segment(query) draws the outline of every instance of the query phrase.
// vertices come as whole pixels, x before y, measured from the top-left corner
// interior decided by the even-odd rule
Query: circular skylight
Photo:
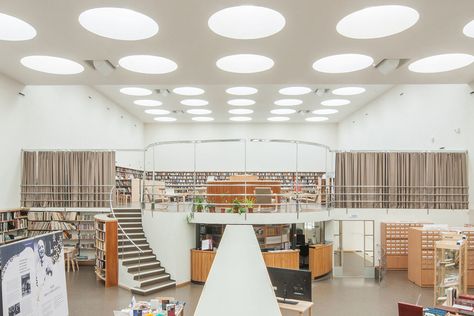
[[[366,8],[352,13],[340,20],[336,27],[338,33],[346,37],[357,39],[372,39],[390,36],[404,31],[416,24],[419,18],[419,13],[410,7],[398,5],[383,5],[381,6],[375,6]]]
[[[248,99],[232,99],[226,102],[230,105],[237,106],[247,106],[254,105],[256,102],[254,100]]]
[[[134,101],[134,104],[142,106],[150,107],[157,106],[161,106],[162,104],[162,102],[157,100],[152,100],[145,99],[141,100],[138,100]]]
[[[279,116],[277,117],[271,117],[267,118],[268,121],[277,122],[281,122],[290,120],[290,118],[288,117]]]
[[[178,66],[175,62],[169,59],[162,57],[158,56],[146,55],[133,55],[124,57],[119,60],[119,64],[121,67],[133,72],[141,73],[146,74],[163,74],[172,72],[176,70]]]
[[[85,11],[79,15],[79,23],[87,30],[97,35],[108,38],[118,40],[126,40],[130,41],[147,39],[158,33],[159,27],[155,21],[149,17],[141,13],[128,9],[122,8],[104,7],[102,8],[96,8]]]
[[[145,113],[153,115],[165,115],[170,114],[170,111],[161,109],[148,109],[150,110],[145,110]]]
[[[294,106],[299,105],[303,103],[303,101],[299,99],[281,99],[274,102],[275,105],[284,106]]]
[[[346,105],[351,103],[351,101],[346,99],[329,99],[321,102],[322,105],[327,106],[341,106]]]
[[[6,14],[0,13],[0,40],[9,41],[23,41],[33,39],[37,34],[35,28],[26,22],[13,16],[11,16]]]
[[[205,91],[203,89],[195,87],[176,87],[178,88],[174,88],[173,91],[175,94],[187,96],[195,96],[199,95],[204,94]]]
[[[292,114],[296,113],[296,110],[292,109],[275,109],[270,111],[271,114],[279,115],[283,115]]]
[[[305,119],[306,121],[311,122],[319,122],[326,121],[329,119],[326,117],[309,117]]]
[[[212,112],[211,110],[203,109],[192,109],[185,111],[189,114],[196,115],[204,115],[211,114]]]
[[[328,115],[338,113],[338,110],[334,109],[319,109],[321,110],[316,110],[312,112],[313,114],[320,115]]]
[[[219,11],[215,13],[209,18],[208,23],[209,28],[215,33],[224,37],[235,39],[257,39],[267,37],[277,33],[283,29],[285,25],[285,18],[277,11],[264,7],[249,5],[243,5],[241,6],[230,7]]]
[[[247,87],[241,86],[243,87],[234,87],[226,89],[226,91],[228,94],[241,96],[248,95],[252,95],[257,93],[259,91],[255,88],[251,87]]]
[[[151,95],[152,93],[152,91],[148,89],[136,87],[128,87],[124,88],[121,88],[120,91],[123,95],[124,94],[132,96],[144,96]]]
[[[348,96],[352,95],[356,95],[364,93],[366,90],[365,88],[361,87],[344,87],[342,88],[335,89],[331,92],[335,95]]]
[[[237,54],[235,55],[231,55],[221,58],[216,62],[216,66],[220,69],[227,72],[246,74],[251,73],[256,73],[265,71],[271,69],[274,65],[274,61],[267,57],[261,55],[251,54]]]
[[[232,109],[228,111],[228,113],[236,115],[245,115],[252,114],[254,111],[250,109]]]
[[[28,56],[21,59],[21,64],[26,67],[37,71],[51,74],[66,75],[76,74],[80,73],[84,71],[84,67],[80,64],[74,61],[67,59],[58,57],[48,56]]]
[[[279,93],[283,95],[292,95],[290,96],[298,95],[302,95],[310,93],[312,91],[310,88],[306,87],[287,87],[279,90]]]
[[[177,120],[176,118],[172,117],[158,117],[154,118],[155,121],[164,122],[173,122]]]
[[[467,36],[473,38],[474,38],[474,19],[467,24],[465,26],[463,29],[463,33]]]
[[[207,122],[212,121],[215,119],[211,117],[192,117],[192,120],[194,121],[203,122]]]
[[[337,55],[334,55],[322,58],[313,63],[313,69],[319,72],[328,73],[347,73],[361,70],[371,66],[374,62],[373,58],[369,56],[360,54],[341,54]]]
[[[241,116],[237,116],[235,117],[231,117],[228,119],[232,121],[243,122],[250,121],[253,119],[250,117]]]
[[[209,104],[210,103],[206,100],[198,99],[185,99],[180,102],[180,103],[184,105],[191,106],[204,106]]]
[[[467,54],[455,53],[453,54],[444,54],[432,56],[420,59],[410,64],[408,67],[410,71],[418,73],[436,73],[445,72],[462,68],[467,66],[474,62],[474,56]]]

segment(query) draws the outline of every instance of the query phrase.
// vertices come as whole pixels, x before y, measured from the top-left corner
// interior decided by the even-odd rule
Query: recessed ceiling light
[[[374,61],[372,57],[366,55],[358,54],[341,54],[337,55],[334,55],[322,58],[313,63],[313,69],[319,72],[328,73],[347,73],[361,70],[366,68],[372,65]]]
[[[211,117],[192,117],[192,120],[194,121],[203,122],[207,122],[212,121],[215,119]]]
[[[463,29],[463,33],[467,36],[473,38],[474,38],[474,19],[467,24],[465,26]]]
[[[35,28],[28,23],[22,20],[12,16],[6,14],[0,13],[0,40],[9,41],[23,41],[33,39],[37,34]]]
[[[416,24],[419,18],[419,13],[414,9],[406,6],[396,5],[384,5],[380,6],[375,6],[366,8],[352,13],[340,20],[336,27],[338,33],[346,37],[357,39],[372,39],[390,36],[404,31]]]
[[[124,88],[121,88],[120,91],[123,95],[124,94],[132,96],[144,96],[151,95],[152,93],[152,91],[148,89],[135,87],[128,87]]]
[[[420,59],[410,64],[408,67],[410,71],[418,73],[437,73],[449,71],[459,69],[467,66],[474,62],[474,56],[467,54],[455,53],[453,54],[444,54],[432,56]]]
[[[232,99],[226,102],[230,105],[237,106],[247,106],[254,105],[256,102],[254,100],[248,99]]]
[[[334,109],[319,109],[321,110],[316,110],[312,112],[312,114],[321,115],[328,115],[338,113],[338,110]]]
[[[237,116],[235,117],[230,117],[229,120],[234,121],[243,122],[247,121],[251,121],[253,119],[250,117]]]
[[[189,114],[196,115],[202,115],[211,114],[212,112],[211,110],[203,109],[192,109],[185,111]]]
[[[305,119],[306,121],[311,122],[319,122],[326,121],[329,119],[326,117],[309,117]]]
[[[142,106],[150,107],[157,106],[161,106],[162,104],[162,102],[157,100],[151,100],[146,99],[142,100],[138,100],[134,101],[134,104]]]
[[[177,69],[177,64],[173,61],[164,57],[148,55],[133,55],[124,57],[119,60],[119,64],[121,67],[133,72],[141,73],[146,74],[163,74],[172,72]]]
[[[216,62],[216,66],[220,69],[228,72],[245,74],[262,72],[271,69],[274,65],[274,61],[267,57],[261,55],[251,54],[237,54],[235,55],[231,55],[221,58]]]
[[[321,102],[322,105],[327,106],[341,106],[346,105],[351,103],[351,101],[346,99],[329,99]]]
[[[204,106],[209,104],[210,103],[206,100],[198,99],[185,99],[180,102],[180,103],[184,105],[191,106]]]
[[[153,115],[166,115],[170,113],[170,111],[161,109],[148,109],[150,110],[145,110],[145,113]]]
[[[356,95],[364,93],[366,90],[365,88],[361,87],[344,87],[342,88],[335,89],[331,92],[335,95],[349,96],[350,95]]]
[[[257,93],[259,91],[255,88],[251,87],[245,87],[241,86],[243,87],[234,87],[226,89],[226,91],[228,94],[241,96],[248,95],[252,95]]]
[[[241,6],[230,7],[219,11],[215,13],[209,18],[208,23],[209,28],[215,33],[224,37],[235,39],[257,39],[267,37],[277,33],[283,29],[285,25],[285,18],[277,11],[264,7],[249,5],[243,5]]]
[[[250,109],[232,109],[228,111],[228,113],[236,115],[243,115],[252,114],[254,111]]]
[[[296,110],[292,109],[275,109],[270,111],[271,114],[281,115],[292,114],[296,113]]]
[[[101,8],[96,8],[85,11],[79,15],[79,23],[87,30],[97,35],[111,39],[132,41],[146,39],[151,37],[158,33],[159,27],[155,21],[149,17],[141,13],[128,9],[122,8],[105,7]]]
[[[187,96],[194,96],[204,94],[205,91],[203,89],[195,87],[176,87],[178,88],[174,88],[173,91],[175,94]]]
[[[51,74],[66,75],[76,74],[80,73],[84,71],[84,67],[80,64],[74,61],[67,59],[58,57],[48,56],[28,56],[21,59],[21,64],[26,67],[37,71]]]
[[[288,88],[283,88],[279,90],[279,93],[283,95],[302,95],[310,93],[312,91],[310,88],[306,87],[286,87]]]
[[[284,106],[294,106],[299,105],[303,103],[303,101],[299,99],[281,99],[274,102],[275,105]]]
[[[158,117],[154,118],[155,121],[164,122],[173,122],[177,120],[176,118],[172,117]]]
[[[281,122],[290,120],[290,118],[288,117],[284,117],[281,116],[277,117],[271,117],[267,118],[268,121],[277,122]]]

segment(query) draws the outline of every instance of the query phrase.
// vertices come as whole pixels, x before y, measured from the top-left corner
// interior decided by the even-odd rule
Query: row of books
[[[71,223],[66,222],[52,221],[38,221],[34,222],[28,222],[28,230],[76,230],[76,226]]]
[[[7,232],[12,230],[23,229],[27,227],[27,220],[25,219],[14,219],[4,222],[0,222],[0,233],[3,232]]]
[[[26,213],[23,211],[12,211],[10,212],[1,212],[0,215],[0,221],[5,221],[12,220],[18,218],[22,218],[26,216]]]

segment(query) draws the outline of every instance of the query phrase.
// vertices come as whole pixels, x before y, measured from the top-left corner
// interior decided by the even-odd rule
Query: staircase
[[[123,266],[133,279],[136,286],[131,288],[132,293],[143,295],[148,295],[168,288],[175,287],[176,283],[161,265],[160,261],[156,257],[149,245],[145,236],[142,225],[141,211],[139,208],[135,209],[125,208],[118,208],[113,211],[123,231],[119,228],[118,233],[118,245],[119,260]],[[142,251],[141,254],[137,247],[125,236],[124,231],[128,236]]]

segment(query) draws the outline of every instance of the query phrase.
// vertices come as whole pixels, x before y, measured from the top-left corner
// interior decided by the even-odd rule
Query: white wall
[[[474,138],[474,95],[470,95],[471,90],[467,84],[460,84],[456,85],[402,85],[396,86],[380,97],[339,123],[338,139],[339,149],[352,150],[436,150],[442,147],[453,150],[467,150],[471,153],[469,157],[469,179],[470,185],[474,186]],[[474,204],[474,187],[470,192],[471,210]]]
[[[97,149],[120,148],[143,148],[143,123],[90,87],[84,86],[24,86],[0,74],[0,140],[1,156],[0,173],[2,177],[0,184],[0,209],[19,207],[21,149]],[[118,153],[118,164],[135,166],[142,163],[132,154],[122,154]],[[18,92],[24,93],[22,97]]]
[[[195,225],[187,223],[187,213],[162,212],[158,211],[145,211],[142,218],[143,227],[148,241],[155,254],[165,268],[167,272],[171,274],[171,278],[176,280],[177,284],[188,282],[191,280],[191,263],[190,250],[195,247]]]
[[[145,142],[149,144],[158,141],[181,140],[230,139],[275,139],[298,140],[316,142],[333,147],[337,146],[337,129],[335,124],[215,124],[145,124]],[[326,171],[326,163],[332,171],[331,160],[322,148],[299,144],[297,160],[296,155],[296,148],[294,144],[247,142],[247,161],[246,170],[253,171],[281,171],[296,170],[297,162],[299,171]],[[198,144],[196,148],[196,169],[202,171],[242,171],[245,167],[245,157],[244,142],[224,143]],[[172,171],[170,170],[192,171],[194,167],[193,144],[180,144],[155,147],[155,166],[156,170]],[[152,150],[147,153],[147,168],[151,168],[153,163]]]

